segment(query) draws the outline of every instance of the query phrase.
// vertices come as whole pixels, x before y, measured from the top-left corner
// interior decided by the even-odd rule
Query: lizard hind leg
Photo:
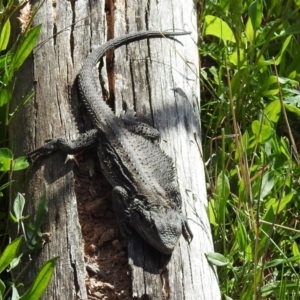
[[[124,188],[120,186],[117,186],[113,188],[112,193],[112,200],[114,209],[116,216],[118,227],[121,234],[124,238],[127,234],[131,234],[131,230],[130,230],[128,225],[129,221],[129,214],[127,210],[128,205],[126,203],[129,197],[127,192]]]

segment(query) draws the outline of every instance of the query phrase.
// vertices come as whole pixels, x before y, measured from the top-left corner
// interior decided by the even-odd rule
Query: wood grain
[[[33,89],[36,97],[20,111],[18,118],[22,118],[22,124],[16,121],[11,127],[11,134],[17,156],[44,145],[44,140],[59,136],[75,137],[90,126],[90,122],[81,113],[76,77],[87,54],[107,39],[140,30],[181,30],[192,31],[191,35],[177,38],[178,42],[162,39],[141,41],[119,49],[114,54],[110,54],[101,75],[103,86],[110,95],[110,100],[117,115],[121,112],[125,103],[135,108],[138,119],[154,126],[161,132],[160,146],[174,160],[178,175],[178,181],[183,201],[183,209],[194,235],[193,241],[189,245],[182,236],[172,256],[163,255],[151,248],[137,236],[129,236],[128,241],[128,261],[131,271],[132,285],[131,290],[133,299],[220,299],[217,277],[205,258],[205,253],[214,251],[207,214],[207,203],[200,137],[200,98],[197,39],[197,23],[195,5],[193,0],[105,1],[55,1],[46,0],[37,14],[34,23],[43,25],[41,35],[33,56],[19,74],[19,82],[16,93],[20,98]],[[28,213],[34,213],[44,184],[46,184],[49,212],[44,230],[52,233],[52,241],[45,246],[30,269],[28,278],[33,278],[41,264],[55,255],[60,257],[51,283],[43,299],[88,299],[85,284],[85,272],[82,238],[77,211],[72,162],[65,163],[65,155],[59,153],[33,165],[22,179],[24,184],[18,187],[18,191],[24,191],[30,202]]]

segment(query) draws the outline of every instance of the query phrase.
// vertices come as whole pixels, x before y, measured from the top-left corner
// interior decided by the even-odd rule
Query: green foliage
[[[42,267],[29,288],[21,295],[18,294],[22,285],[19,281],[21,276],[31,262],[31,253],[40,249],[44,245],[45,241],[41,232],[41,225],[48,211],[46,197],[46,192],[44,188],[44,193],[40,201],[37,213],[33,222],[26,225],[25,222],[29,217],[23,215],[25,204],[25,198],[19,192],[13,203],[8,203],[8,213],[5,212],[3,205],[1,205],[0,218],[0,228],[1,236],[6,237],[9,243],[0,250],[0,299],[10,299],[14,300],[18,299],[27,300],[38,299],[41,297],[49,283],[52,276],[57,258],[53,258],[47,261]],[[3,197],[3,191],[11,186],[13,182],[13,172],[26,169],[29,165],[26,157],[19,157],[15,158],[12,151],[5,147],[7,143],[7,129],[11,120],[15,115],[19,108],[32,98],[33,93],[29,94],[19,101],[19,105],[12,113],[10,107],[16,78],[15,77],[16,73],[31,53],[39,35],[41,25],[31,28],[29,20],[27,28],[19,35],[15,41],[12,41],[12,32],[11,25],[12,19],[16,18],[15,13],[19,11],[21,7],[27,1],[19,1],[19,5],[15,6],[13,0],[0,1],[0,139],[2,147],[0,150],[0,179],[2,184],[0,187],[0,197]],[[15,223],[17,229],[16,238],[11,240],[13,226],[8,226],[9,219],[11,224]],[[18,266],[18,275],[15,277],[14,270]],[[11,193],[9,188],[8,199],[12,197]],[[9,271],[10,276],[7,275]]]
[[[205,160],[210,161],[208,167],[210,194],[208,213],[214,237],[216,254],[208,253],[206,259],[217,268],[224,299],[298,299],[300,291],[300,279],[299,274],[300,252],[298,247],[300,235],[299,221],[300,203],[299,169],[300,161],[297,149],[299,140],[300,94],[298,89],[300,78],[300,46],[299,42],[300,26],[300,1],[236,1],[206,1],[201,18],[203,40],[200,46],[202,65],[202,115],[204,154]]]
[[[9,149],[5,148],[0,148],[0,171],[4,172],[8,172],[12,169],[14,171],[22,170],[27,168],[29,165],[27,160],[26,157],[20,157],[16,159],[14,159],[13,154]]]
[[[0,141],[5,141],[7,137],[7,128],[14,114],[10,114],[10,103],[12,98],[14,83],[15,85],[15,73],[20,68],[31,53],[39,35],[41,25],[31,28],[29,25],[23,34],[20,34],[16,42],[9,48],[12,34],[11,27],[11,18],[15,12],[18,12],[20,8],[26,1],[22,1],[18,6],[14,7],[11,1],[7,1],[6,5],[4,5],[1,0],[0,7],[1,5],[0,24],[0,101],[0,116],[1,120],[0,127]],[[30,94],[22,103],[23,104],[29,100],[34,94]]]
[[[56,257],[47,261],[42,267],[31,286],[25,294],[18,299],[21,300],[29,300],[38,299],[41,297],[49,283],[52,276],[57,258],[58,257]]]
[[[24,269],[20,271],[18,276],[15,279],[11,271],[21,263],[21,260],[29,259],[29,264],[31,260],[29,254],[41,248],[45,242],[40,231],[41,220],[43,220],[48,210],[45,202],[46,200],[46,192],[44,188],[44,193],[40,200],[38,212],[34,223],[27,226],[22,222],[28,217],[23,216],[23,211],[25,204],[25,198],[20,194],[18,194],[13,204],[14,213],[10,212],[10,216],[13,221],[18,224],[18,231],[22,228],[23,235],[8,244],[0,256],[0,277],[4,270],[8,267],[12,275],[12,279],[6,283],[0,279],[0,299],[6,299],[11,288],[12,292],[12,299],[20,299],[24,300],[37,299],[41,297],[49,283],[53,273],[57,257],[48,260],[42,267],[29,288],[24,294],[20,296],[18,290],[18,278],[26,269],[28,265],[24,267]],[[25,244],[21,247],[19,247],[24,240]]]
[[[19,249],[20,246],[22,241],[22,237],[19,237],[19,238],[15,240],[7,246],[3,252],[0,257],[0,273],[2,273],[8,266],[17,256]],[[2,295],[3,297],[3,294]]]

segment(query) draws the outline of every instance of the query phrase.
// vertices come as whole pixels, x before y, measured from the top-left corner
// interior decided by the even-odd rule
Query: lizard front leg
[[[47,140],[45,145],[28,153],[27,155],[31,160],[35,160],[49,155],[59,150],[65,153],[70,154],[74,154],[93,145],[97,140],[98,130],[94,129],[80,135],[78,139],[70,141],[65,138],[58,138]]]
[[[121,114],[121,118],[126,126],[127,129],[132,132],[150,140],[156,140],[160,137],[160,133],[158,130],[151,126],[145,123],[138,121],[135,116],[135,112],[132,108],[128,108],[126,112]]]

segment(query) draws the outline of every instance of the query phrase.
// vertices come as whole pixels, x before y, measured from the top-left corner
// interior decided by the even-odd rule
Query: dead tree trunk
[[[93,299],[112,296],[135,297],[139,299],[220,299],[217,279],[204,254],[213,250],[210,228],[206,212],[207,206],[200,137],[199,103],[200,99],[196,18],[195,2],[182,0],[144,1],[54,1],[46,0],[35,18],[35,24],[43,24],[40,43],[36,48],[32,58],[19,74],[18,97],[34,89],[36,97],[19,112],[24,124],[13,124],[11,131],[17,154],[23,154],[44,144],[44,140],[62,135],[72,139],[90,126],[81,107],[77,89],[76,77],[87,54],[108,39],[141,30],[182,30],[191,31],[191,36],[179,37],[180,43],[164,39],[147,40],[131,44],[107,55],[106,64],[107,75],[101,74],[101,87],[104,95],[109,95],[109,101],[118,115],[125,106],[134,106],[138,119],[155,126],[161,133],[160,147],[174,159],[178,175],[180,189],[183,201],[183,210],[195,236],[190,245],[181,237],[179,242],[171,257],[162,255],[151,248],[137,236],[129,236],[127,249],[116,234],[115,220],[110,201],[103,198],[107,191],[107,185],[99,173],[97,159],[93,151],[79,155],[75,163],[68,161],[62,153],[58,153],[33,165],[24,176],[22,190],[31,202],[28,208],[29,212],[34,212],[45,182],[49,206],[49,213],[44,230],[52,233],[52,241],[44,246],[29,274],[31,279],[41,264],[52,256],[60,256],[53,279],[43,299]],[[98,270],[86,273],[84,261],[85,254]],[[78,209],[76,205],[75,185],[77,196]],[[129,259],[124,266],[124,257]]]

